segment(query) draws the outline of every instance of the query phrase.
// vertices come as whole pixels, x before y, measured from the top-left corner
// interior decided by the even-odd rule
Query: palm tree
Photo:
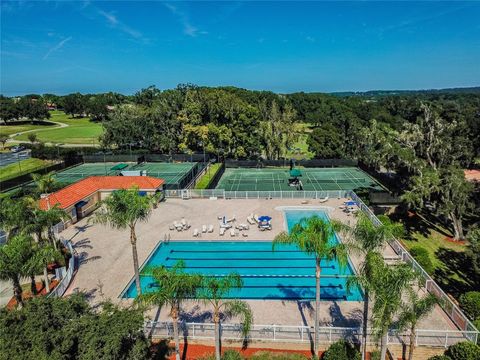
[[[155,280],[156,284],[155,291],[143,294],[138,297],[137,301],[149,304],[153,304],[161,307],[165,305],[170,306],[170,314],[173,324],[175,347],[175,354],[176,360],[180,360],[179,339],[178,320],[182,302],[188,299],[193,299],[196,295],[197,291],[200,287],[202,282],[202,276],[198,274],[185,273],[185,263],[180,261],[170,268],[162,266],[147,270],[145,274],[151,275]]]
[[[137,250],[137,238],[135,229],[138,222],[146,222],[150,216],[155,197],[147,196],[141,196],[138,192],[138,188],[134,187],[128,190],[124,189],[114,192],[100,204],[104,205],[95,214],[91,219],[94,223],[107,224],[116,229],[130,229],[130,241],[132,248],[132,252],[136,286],[137,294],[141,295],[141,290],[139,270],[139,264]]]
[[[41,194],[47,194],[53,192],[57,184],[57,181],[54,176],[54,172],[50,172],[48,173],[43,175],[41,174],[35,173],[31,175],[33,180],[37,187],[38,192]]]
[[[360,267],[358,275],[347,280],[347,287],[354,286],[361,286],[364,291],[363,325],[362,338],[362,359],[366,359],[367,343],[367,335],[369,314],[368,313],[371,284],[373,271],[372,267],[376,267],[374,259],[377,259],[377,255],[372,253],[379,252],[392,237],[403,234],[404,229],[401,224],[393,223],[386,217],[381,217],[382,224],[375,226],[365,213],[359,213],[357,222],[353,230],[353,241],[357,244],[360,251],[364,254],[365,260]]]
[[[374,335],[380,340],[381,350],[381,360],[385,360],[386,356],[388,331],[394,320],[394,317],[402,307],[402,296],[405,290],[410,286],[412,281],[418,276],[408,264],[403,264],[390,266],[381,261],[376,260],[372,274],[371,291],[374,301],[372,313],[373,325],[375,331]]]
[[[414,289],[410,288],[408,292],[408,301],[403,304],[398,320],[398,325],[399,329],[409,328],[410,332],[409,355],[407,360],[413,360],[413,356],[415,348],[416,330],[418,322],[432,311],[437,303],[435,295],[429,294],[424,297],[420,297]]]
[[[253,314],[249,305],[245,302],[237,299],[231,300],[225,300],[233,289],[242,287],[243,283],[241,277],[236,273],[231,273],[221,278],[209,277],[205,277],[202,286],[200,293],[200,297],[213,306],[213,318],[215,326],[215,356],[217,360],[221,359],[220,319],[222,310],[231,315],[241,317],[242,333],[245,338],[248,335],[253,321]]]
[[[315,314],[315,335],[314,346],[315,356],[318,356],[319,330],[320,294],[321,270],[321,260],[325,260],[329,261],[336,260],[342,269],[348,265],[348,253],[349,245],[342,243],[338,243],[333,240],[336,232],[344,231],[349,228],[339,221],[323,219],[317,216],[303,219],[292,228],[290,233],[284,232],[280,233],[273,241],[273,250],[279,244],[292,244],[296,245],[303,251],[310,255],[315,256],[315,260],[316,272],[315,271],[316,283]]]
[[[50,285],[48,277],[48,264],[54,261],[60,261],[63,257],[61,252],[50,245],[49,245],[44,242],[40,242],[38,243],[34,243],[32,247],[32,255],[28,262],[25,265],[27,272],[35,274],[42,270],[45,284],[46,293],[48,294],[50,291]]]
[[[29,262],[33,254],[31,244],[32,240],[31,237],[24,235],[16,235],[10,239],[6,244],[0,247],[0,280],[11,281],[13,285],[14,295],[18,305],[23,306],[22,290],[20,280],[24,275],[29,275],[28,270],[25,265]]]

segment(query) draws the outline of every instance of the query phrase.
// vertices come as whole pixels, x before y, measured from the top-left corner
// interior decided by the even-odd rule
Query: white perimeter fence
[[[304,343],[312,342],[315,333],[313,327],[303,326],[269,325],[253,325],[247,339],[252,340],[279,342],[293,342]],[[416,346],[444,347],[445,348],[458,342],[465,341],[465,331],[433,330],[418,330],[415,339]],[[351,327],[319,327],[320,343],[325,344],[329,344],[342,339],[348,340],[354,343],[360,343],[362,336],[362,329]],[[214,323],[190,323],[182,322],[179,324],[180,337],[191,339],[214,339]],[[173,324],[170,322],[155,322],[151,321],[146,323],[145,328],[146,334],[155,338],[167,338],[173,336]],[[221,324],[221,337],[225,340],[232,340],[241,341],[245,340],[241,333],[241,325],[237,324]],[[394,331],[389,331],[387,344],[409,344],[410,338],[408,333],[398,333]],[[370,344],[376,344],[371,329],[368,329],[367,342]],[[471,332],[470,337],[476,341],[477,332]]]
[[[318,191],[226,191],[223,189],[182,189],[180,190],[166,190],[165,194],[167,198],[181,198],[185,199],[196,198],[209,198],[232,199],[323,199],[327,197],[332,198],[346,198],[350,193],[350,191],[344,190]]]
[[[430,342],[439,344],[439,338],[445,339],[440,343],[449,345],[453,342],[457,342],[461,340],[469,340],[476,343],[478,340],[478,331],[472,323],[463,313],[459,308],[435,282],[430,276],[409,253],[395,237],[390,242],[391,246],[404,262],[411,265],[413,269],[419,272],[424,280],[423,284],[426,290],[437,298],[439,305],[445,312],[460,331],[449,331],[421,330],[417,337],[421,337],[418,344],[421,345],[429,345]],[[204,190],[190,189],[185,189],[181,190],[166,190],[166,197],[187,199],[194,198],[248,199],[323,199],[327,197],[332,198],[351,198],[358,203],[359,207],[371,220],[375,225],[379,225],[380,221],[371,210],[357,195],[354,191],[347,190],[331,191],[226,191],[223,189],[208,189]],[[359,330],[350,328],[348,331]],[[346,328],[331,328],[334,329],[348,329]],[[293,327],[297,330],[301,327]]]
[[[476,343],[478,339],[478,331],[472,323],[459,308],[430,276],[396,238],[391,238],[390,245],[403,261],[411,265],[413,269],[420,273],[423,279],[423,284],[426,290],[437,298],[439,306],[442,308],[456,326],[464,332],[466,338]],[[353,200],[357,202],[362,211],[367,214],[367,215],[375,225],[379,225],[381,222],[375,215],[352,190],[350,196]]]
[[[75,256],[73,247],[70,241],[66,240],[62,240],[63,244],[67,247],[71,255],[69,261],[68,268],[65,274],[58,284],[48,295],[48,297],[61,297],[65,292],[70,284],[74,274],[75,268]]]

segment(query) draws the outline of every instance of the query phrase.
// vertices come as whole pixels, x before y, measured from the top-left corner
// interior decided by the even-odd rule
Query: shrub
[[[243,360],[243,358],[239,352],[235,350],[229,349],[224,352],[221,358],[223,359],[221,360]]]
[[[480,291],[470,291],[460,296],[460,302],[461,306],[467,315],[473,320],[480,319]]]
[[[339,340],[331,345],[323,355],[322,360],[356,360],[361,359],[361,355],[359,351],[351,344],[343,340]]]
[[[376,351],[372,351],[370,355],[370,360],[380,360],[381,356],[380,351],[378,350],[374,350]]]
[[[429,358],[428,360],[451,360],[451,358],[445,355],[436,355],[434,356]]]
[[[428,251],[424,248],[420,246],[415,246],[410,249],[411,256],[412,255],[415,259],[423,268],[427,273],[433,273],[434,269],[434,267]]]
[[[252,355],[249,359],[250,360],[306,360],[309,359],[305,356],[301,354],[293,353],[279,353],[263,351],[259,351]]]
[[[453,360],[480,360],[480,346],[477,345],[471,342],[466,341],[464,342],[460,342],[456,344],[449,347],[445,353],[447,356]]]

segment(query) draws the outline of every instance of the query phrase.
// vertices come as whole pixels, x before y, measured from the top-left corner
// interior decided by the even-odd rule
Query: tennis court
[[[289,168],[263,168],[255,169],[251,168],[247,169],[243,168],[227,168],[219,182],[216,188],[228,191],[293,191],[299,188],[293,186],[289,186],[290,173]],[[382,189],[379,183],[367,174],[358,168],[349,167],[347,168],[298,168],[302,174],[297,178],[300,180],[303,190],[310,191],[339,190],[354,190],[360,188]]]
[[[85,163],[66,169],[55,174],[56,179],[60,182],[68,184],[73,183],[90,176],[103,176],[107,175],[111,176],[120,175],[122,171],[146,171],[146,175],[164,179],[167,189],[180,189],[186,186],[195,176],[201,169],[200,163],[193,163],[189,162],[181,163],[143,163],[139,164],[131,163],[124,163],[103,162],[99,163]]]

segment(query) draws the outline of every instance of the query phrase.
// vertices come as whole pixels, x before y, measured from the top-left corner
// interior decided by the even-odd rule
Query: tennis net
[[[333,183],[347,184],[350,183],[362,183],[366,182],[366,178],[349,178],[347,179],[343,178],[335,179],[315,178],[310,177],[305,181],[308,183],[326,183],[324,184]]]
[[[263,183],[267,184],[276,183],[284,183],[287,181],[284,179],[251,179],[239,178],[237,179],[229,179],[228,178],[227,183],[241,184],[254,184]]]

